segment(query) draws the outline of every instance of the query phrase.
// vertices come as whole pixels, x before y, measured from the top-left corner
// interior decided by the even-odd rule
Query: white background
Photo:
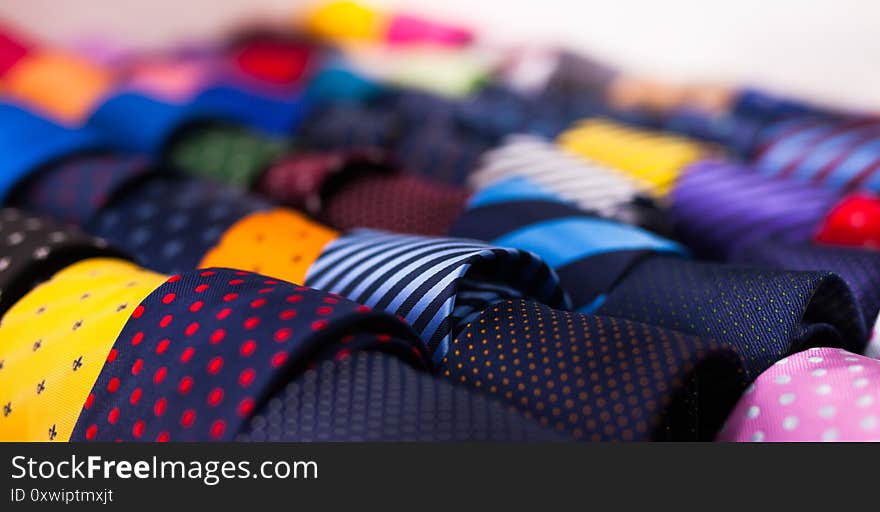
[[[528,0],[371,0],[370,5],[405,7],[411,11],[468,23],[496,41],[515,43],[561,43],[590,52],[628,69],[672,80],[696,79],[748,83],[805,96],[820,101],[880,111],[880,0]],[[63,43],[91,33],[133,44],[155,46],[186,39],[212,37],[243,19],[287,19],[309,3],[285,0],[1,0],[0,18],[46,40]]]

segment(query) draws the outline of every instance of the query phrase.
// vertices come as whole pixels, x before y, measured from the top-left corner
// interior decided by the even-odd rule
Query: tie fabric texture
[[[704,160],[689,166],[680,176],[670,194],[670,220],[677,236],[700,257],[711,259],[726,260],[735,252],[763,240],[773,239],[795,243],[808,241],[814,236],[823,217],[840,198],[835,192],[812,184],[766,176],[746,167],[719,160]]]
[[[873,117],[835,119],[813,116],[799,116],[770,125],[763,131],[752,157],[752,162],[757,169],[769,175],[811,181],[834,190],[849,191],[863,189],[875,192],[880,190],[880,120]]]
[[[734,349],[721,343],[626,320],[558,311],[543,305],[519,299],[505,301],[485,309],[455,337],[441,366],[442,373],[452,380],[487,392],[516,406],[539,423],[580,440],[711,440],[719,429],[727,413],[746,385],[746,371]]]
[[[372,308],[394,314],[405,320],[418,333],[435,363],[447,353],[451,337],[457,329],[491,304],[510,298],[530,298],[562,308],[570,307],[570,299],[560,287],[558,277],[543,261],[530,252],[494,246],[473,240],[402,235],[371,230],[355,230],[344,234],[327,245],[307,273],[305,284],[310,287],[335,293]]]
[[[108,246],[107,242],[102,239],[89,236],[74,228],[57,224],[49,219],[33,216],[12,208],[0,209],[0,313],[5,312],[23,296],[36,285],[48,279],[54,274],[68,265],[82,259],[105,256],[112,257],[121,257],[122,253]]]
[[[0,421],[0,439],[21,441],[68,441],[77,418],[106,360],[113,360],[117,354],[110,349],[135,307],[165,280],[165,276],[148,271],[122,260],[109,258],[88,258],[68,266],[28,293],[5,314],[0,329],[0,401],[5,409]]]
[[[782,358],[757,378],[739,401],[718,437],[719,441],[765,441],[770,442],[793,441],[880,441],[880,388],[876,385],[880,377],[880,360],[859,355],[840,349],[817,347]]]
[[[542,427],[512,407],[459,385],[449,383],[413,368],[397,358],[382,353],[362,351],[338,360],[325,360],[318,363],[269,399],[263,409],[252,417],[243,431],[236,437],[237,441],[306,442],[366,441],[403,442],[480,441],[508,442],[519,441],[558,441],[572,438]]]
[[[381,152],[368,147],[349,151],[300,153],[288,156],[265,172],[257,188],[263,194],[280,202],[306,211],[322,222],[339,229],[362,227],[406,233],[438,236],[447,234],[450,226],[463,209],[470,192],[466,189],[437,183],[417,175],[400,170]]]
[[[232,440],[247,424],[254,412],[261,409],[271,396],[314,361],[325,359],[342,359],[355,350],[375,350],[394,354],[413,365],[424,365],[426,355],[411,330],[394,317],[354,303],[340,297],[247,272],[214,268],[174,275],[136,306],[113,346],[113,358],[104,367],[82,409],[71,438],[75,441],[125,440],[138,441]]]

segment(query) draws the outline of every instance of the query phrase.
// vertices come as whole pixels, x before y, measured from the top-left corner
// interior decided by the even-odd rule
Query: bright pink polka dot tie
[[[760,375],[740,400],[717,439],[723,441],[880,441],[880,360],[854,354],[841,349],[823,347],[810,349],[782,359]]]

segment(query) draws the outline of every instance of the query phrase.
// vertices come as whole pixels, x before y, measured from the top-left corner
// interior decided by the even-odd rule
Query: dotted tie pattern
[[[71,440],[140,440],[145,441],[232,440],[256,410],[260,409],[272,394],[316,359],[344,357],[353,350],[370,347],[397,354],[416,365],[426,357],[410,328],[392,316],[376,312],[339,297],[247,272],[216,268],[172,276],[136,307],[113,347],[115,357],[104,366],[77,422]]]
[[[862,356],[840,349],[817,347],[781,359],[759,376],[740,399],[717,438],[721,441],[880,441],[880,360]]]

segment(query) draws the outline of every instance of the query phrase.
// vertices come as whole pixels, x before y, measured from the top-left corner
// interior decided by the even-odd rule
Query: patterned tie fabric
[[[141,440],[146,441],[233,440],[254,412],[261,409],[278,388],[316,359],[341,359],[354,350],[372,349],[393,353],[416,365],[426,356],[410,330],[392,316],[376,312],[341,298],[247,272],[216,268],[174,275],[137,306],[113,346],[112,359],[105,365],[77,421],[71,440]]]
[[[677,236],[703,258],[726,260],[736,251],[765,239],[776,239],[789,242],[806,242],[812,238],[825,212],[829,211],[838,199],[837,193],[814,185],[764,176],[748,168],[717,160],[708,160],[693,164],[684,171],[671,192],[670,216]]]
[[[522,300],[509,300],[485,309],[455,337],[442,364],[442,373],[451,379],[486,391],[515,405],[542,424],[580,439],[603,440],[712,439],[745,385],[746,372],[735,351],[719,343],[624,320],[557,311],[542,305]]]
[[[88,236],[76,229],[60,225],[44,218],[32,216],[12,208],[0,209],[0,313],[7,310],[34,286],[48,279],[59,270],[72,263],[82,259],[104,256],[117,257],[121,256],[120,252],[108,246],[104,240]]]
[[[310,442],[315,441],[412,441],[429,442],[452,441],[555,441],[571,439],[538,425],[510,407],[458,385],[451,384],[414,369],[396,358],[374,352],[358,352],[339,360],[328,360],[320,362],[267,401],[266,406],[251,419],[236,441]]]
[[[583,121],[561,135],[558,141],[565,149],[625,172],[647,185],[657,196],[664,196],[670,189],[682,170],[684,168],[706,154],[706,149],[696,142],[678,137],[629,128],[623,125],[602,119],[590,119]]]
[[[876,385],[880,377],[880,360],[862,356],[840,349],[816,347],[790,356],[779,361],[760,375],[741,398],[718,437],[719,441],[880,441],[880,388]]]
[[[685,254],[686,250],[677,244],[636,227],[601,219],[562,202],[553,194],[546,193],[528,180],[513,178],[497,182],[474,195],[467,210],[456,222],[451,231],[451,235],[489,241],[493,244],[527,250],[539,255],[558,275],[563,288],[570,294],[576,311],[591,312],[604,300],[605,295],[632,265],[655,252]]]
[[[307,286],[341,295],[369,307],[394,314],[406,320],[420,336],[436,363],[445,355],[453,332],[492,303],[511,298],[526,297],[566,309],[571,301],[560,287],[557,276],[538,258],[529,252],[493,246],[472,240],[409,236],[370,230],[356,230],[347,233],[327,245],[308,271],[305,282]]]
[[[320,221],[340,229],[363,227],[406,233],[440,236],[446,234],[455,218],[460,214],[470,193],[466,189],[443,185],[412,174],[397,171],[394,165],[380,152],[366,148],[344,152],[312,152],[293,155],[284,159],[266,172],[257,188],[264,194],[286,204],[305,210]]]
[[[865,247],[875,249],[880,249],[880,199],[875,194],[855,193],[842,199],[826,216],[819,227],[815,236],[816,241],[822,243]]]
[[[22,298],[4,315],[0,335],[0,391],[0,399],[6,411],[0,419],[0,439],[23,441],[67,441],[82,407],[106,360],[111,360],[116,356],[110,350],[135,306],[164,281],[165,276],[147,271],[121,260],[105,258],[89,258],[66,267]]]
[[[861,353],[867,339],[865,326],[851,290],[838,275],[826,271],[798,272],[714,264],[658,255],[643,260],[633,267],[610,292],[598,310],[598,314],[627,318],[716,340],[733,346],[745,361],[749,376],[754,378],[781,357],[806,348],[819,345],[835,346]]]
[[[769,175],[788,177],[818,183],[833,190],[846,191],[864,189],[876,192],[880,189],[880,120],[873,118],[863,118],[832,120],[822,117],[803,116],[771,125],[763,133],[753,156],[753,161],[756,168]]]

